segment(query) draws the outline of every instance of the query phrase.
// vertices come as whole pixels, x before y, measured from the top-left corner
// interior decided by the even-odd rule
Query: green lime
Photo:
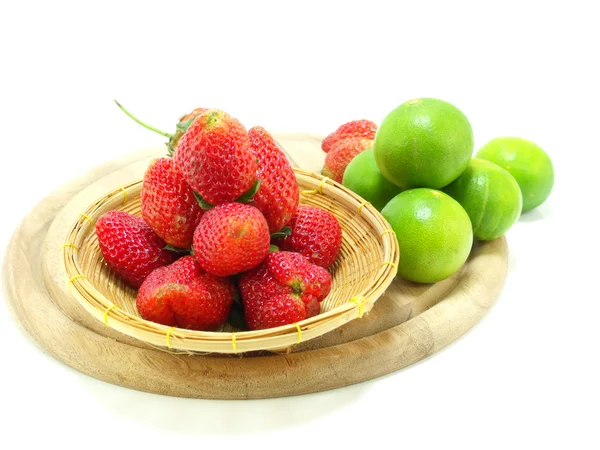
[[[531,210],[542,204],[548,197],[552,190],[554,182],[554,172],[552,162],[544,150],[531,141],[515,137],[501,137],[492,140],[483,146],[477,153],[477,158],[488,160],[498,165],[511,173],[518,183],[522,193],[523,201],[523,211]]]
[[[522,195],[518,184],[511,174],[492,162],[480,159],[472,159],[467,168],[456,180],[446,187],[444,191],[460,203],[469,215],[473,228],[473,235],[479,240],[492,240],[504,234],[514,224],[521,214],[522,204]]]
[[[382,173],[387,179],[404,189],[417,187],[442,188],[458,177],[465,169],[472,155],[474,142],[472,128],[466,116],[454,105],[438,99],[423,98],[408,101],[390,112],[383,121],[377,132],[374,143],[375,158]]]
[[[443,192],[425,188],[406,190],[393,198],[382,210],[382,214],[392,227],[399,242],[400,254],[398,273],[401,277],[414,282],[427,283],[437,282],[449,277],[461,268],[469,256],[473,241],[472,226],[468,215],[458,202]]]
[[[342,184],[368,201],[379,211],[396,195],[402,190],[387,180],[380,172],[375,160],[373,149],[368,149],[354,157],[347,167],[344,174]]]

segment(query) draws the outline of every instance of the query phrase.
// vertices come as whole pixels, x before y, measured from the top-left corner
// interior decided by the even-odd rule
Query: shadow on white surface
[[[551,215],[552,211],[550,207],[552,205],[545,203],[536,208],[522,213],[518,221],[521,222],[537,222],[543,220],[545,220]]]
[[[509,249],[508,250],[508,264],[507,283],[512,273],[513,273],[517,270],[519,262],[518,253],[518,249],[511,247],[511,241],[510,239],[511,235],[507,233],[506,237],[508,244]],[[502,294],[501,292],[498,301]]]
[[[269,432],[290,427],[301,427],[306,424],[323,418],[337,411],[359,402],[369,389],[372,384],[364,383],[334,390],[313,394],[274,399],[254,400],[212,400],[179,398],[147,393],[126,388],[113,386],[96,380],[91,380],[81,377],[82,391],[88,392],[93,402],[106,409],[111,416],[118,417],[131,421],[145,428],[164,430],[177,433],[227,436]]]

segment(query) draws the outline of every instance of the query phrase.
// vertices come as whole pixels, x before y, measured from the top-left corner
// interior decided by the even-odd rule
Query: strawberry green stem
[[[143,122],[136,117],[131,113],[124,107],[115,99],[114,101],[120,109],[132,119],[136,122],[141,125],[145,128],[164,136],[170,138],[174,136],[166,132],[160,130]]]

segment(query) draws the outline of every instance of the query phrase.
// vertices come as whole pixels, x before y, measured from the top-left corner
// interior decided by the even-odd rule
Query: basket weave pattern
[[[140,216],[139,196],[142,180],[118,188],[101,198],[83,211],[74,223],[65,239],[64,260],[70,290],[78,302],[94,317],[122,333],[167,351],[202,353],[239,353],[263,350],[279,351],[292,348],[295,344],[321,335],[357,318],[371,309],[374,303],[385,291],[396,275],[399,256],[398,243],[388,224],[378,211],[358,196],[339,184],[315,174],[295,168],[297,180],[301,191],[300,204],[319,207],[329,211],[336,216],[343,230],[342,246],[337,261],[329,268],[333,279],[331,292],[321,305],[321,314],[294,324],[270,329],[253,331],[238,331],[227,328],[213,332],[207,332],[168,327],[145,320],[140,317],[135,306],[136,291],[110,270],[104,261],[99,248],[93,224],[105,212],[116,209]]]

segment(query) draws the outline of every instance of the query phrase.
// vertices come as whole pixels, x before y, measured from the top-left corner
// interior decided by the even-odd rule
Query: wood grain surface
[[[406,367],[442,349],[470,329],[492,305],[504,285],[507,269],[507,246],[504,238],[475,245],[468,262],[459,273],[441,283],[422,285],[396,279],[369,314],[321,337],[301,344],[291,354],[267,354],[254,356],[182,355],[159,350],[115,331],[92,318],[70,295],[59,261],[49,249],[63,242],[66,228],[89,201],[104,194],[107,182],[115,186],[141,177],[150,159],[164,152],[164,146],[127,155],[121,159],[103,165],[64,185],[37,205],[18,227],[7,249],[3,270],[5,295],[17,323],[46,351],[62,362],[82,372],[108,382],[140,390],[175,396],[221,399],[234,399],[279,397],[321,391],[368,380]],[[277,134],[276,139],[296,164],[311,171],[322,167],[324,155],[319,149],[320,138],[312,135],[296,134]]]

